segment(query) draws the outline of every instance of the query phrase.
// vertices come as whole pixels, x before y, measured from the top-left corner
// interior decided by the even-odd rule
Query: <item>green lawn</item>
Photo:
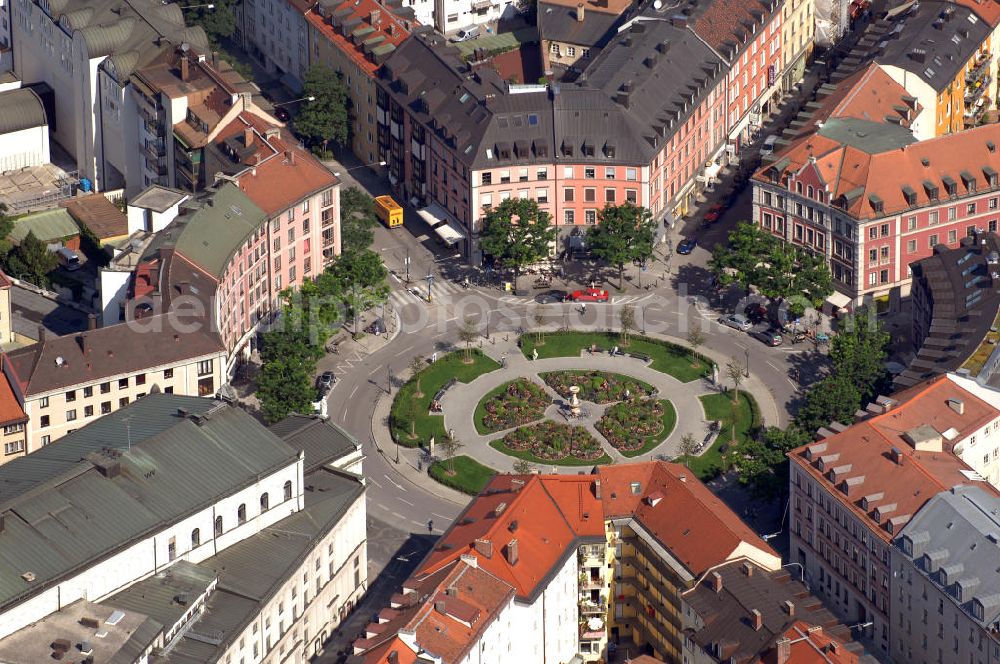
[[[672,404],[669,400],[661,400],[664,410],[662,418],[663,428],[659,434],[648,436],[645,443],[642,448],[631,452],[620,450],[623,456],[631,458],[648,453],[654,449],[664,441],[670,434],[673,430],[676,424],[677,418],[676,412]]]
[[[416,447],[427,444],[432,435],[439,443],[446,435],[442,414],[429,414],[430,404],[437,392],[453,377],[463,383],[467,383],[479,376],[499,368],[499,364],[479,351],[473,351],[471,364],[464,363],[465,351],[456,351],[442,356],[419,373],[422,396],[416,398],[416,381],[414,376],[402,386],[394,399],[390,414],[390,429],[394,439],[400,444],[409,447]],[[406,413],[406,399],[412,403],[412,413]],[[411,419],[416,436],[411,438]]]
[[[723,469],[722,446],[727,446],[733,441],[733,419],[735,413],[735,435],[737,440],[744,441],[758,424],[759,414],[758,407],[752,396],[740,389],[738,406],[734,409],[730,394],[720,393],[699,396],[705,413],[705,419],[709,421],[718,420],[722,422],[722,429],[711,447],[700,456],[691,458],[688,465],[701,479],[709,479]]]
[[[453,458],[454,470],[454,475],[449,473],[449,460],[439,460],[432,463],[429,469],[430,476],[441,484],[470,495],[478,495],[490,479],[497,471],[478,462],[474,459],[464,455],[460,455]]]
[[[559,460],[551,460],[539,458],[527,450],[514,450],[504,444],[502,439],[498,439],[490,442],[490,446],[499,451],[510,456],[528,461],[537,465],[541,468],[548,466],[590,466],[606,464],[612,462],[611,457],[606,454],[595,460],[583,460],[570,456],[564,458]]]
[[[539,358],[564,357],[575,357],[592,345],[596,345],[606,351],[617,345],[625,352],[648,355],[652,359],[651,368],[674,377],[683,382],[690,382],[707,375],[712,362],[706,358],[682,346],[638,335],[630,335],[629,346],[624,346],[618,333],[565,331],[547,333],[539,344],[536,340],[536,334],[532,332],[521,336],[520,342],[525,357],[531,358],[533,350],[537,349]]]

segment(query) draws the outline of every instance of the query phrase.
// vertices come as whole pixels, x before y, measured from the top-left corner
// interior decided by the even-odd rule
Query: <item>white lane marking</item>
[[[377,366],[368,374],[369,377],[372,376],[382,368]]]
[[[770,361],[767,361],[766,363],[775,370],[778,371],[780,371],[779,367],[778,367]]]
[[[356,385],[352,391],[349,397],[349,400],[353,399],[360,386]]]
[[[404,349],[399,352],[392,357],[399,357],[403,355],[412,352],[408,349]]]
[[[799,386],[790,379],[786,378],[786,379],[795,390],[799,390]]]
[[[448,520],[452,518],[447,516],[442,515],[435,513],[432,512],[431,515],[438,518]]]
[[[409,501],[397,496],[397,499],[401,502],[411,507],[415,506],[414,505],[413,503]]]
[[[404,520],[404,517],[400,514],[396,512],[391,512],[391,514],[395,517],[400,520]]]
[[[382,485],[372,478],[367,478],[367,482],[369,482],[373,484],[377,487],[381,489]]]
[[[395,486],[397,488],[400,490],[405,492],[405,488],[401,485],[396,482],[391,478],[388,475],[384,474],[385,479]]]

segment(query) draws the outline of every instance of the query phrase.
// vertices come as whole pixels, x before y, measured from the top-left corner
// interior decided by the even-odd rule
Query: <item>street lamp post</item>
[[[344,173],[374,165],[383,166],[387,165],[386,161],[382,160],[382,161],[371,162],[348,168],[341,171],[333,172],[334,176],[339,177],[343,173]],[[308,100],[312,101],[316,98],[312,97],[309,97]]]
[[[406,248],[406,256],[404,261],[405,271],[405,283],[408,285],[410,282],[410,263],[411,265],[410,249],[408,245]]]
[[[750,356],[749,348],[745,348],[745,377],[749,378],[750,374],[749,369],[749,354]]]
[[[432,288],[435,278],[433,274],[429,274],[424,278],[427,282],[427,301],[430,302],[432,301]]]
[[[215,9],[215,3],[207,3],[205,4],[198,4],[182,6],[177,7],[182,10],[185,10],[198,8]]]

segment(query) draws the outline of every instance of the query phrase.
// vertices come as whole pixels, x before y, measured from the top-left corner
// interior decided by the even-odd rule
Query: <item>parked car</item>
[[[725,207],[721,204],[716,204],[711,206],[704,216],[702,224],[706,226],[713,224],[718,221],[725,209]]]
[[[609,299],[609,292],[603,289],[589,288],[587,289],[574,291],[569,298],[575,302],[607,302]]]
[[[698,243],[696,238],[690,237],[682,240],[677,246],[677,253],[681,255],[689,255],[696,248]]]
[[[539,294],[535,298],[536,302],[543,304],[558,303],[565,302],[569,296],[568,292],[564,290],[550,290]]]
[[[480,32],[480,28],[477,26],[472,26],[459,30],[451,39],[452,42],[462,42],[476,38]]]
[[[317,378],[317,386],[324,395],[331,390],[335,382],[335,374],[331,371],[326,371]]]
[[[767,156],[773,154],[775,149],[775,145],[778,139],[778,135],[771,135],[766,137],[760,149],[760,155]]]
[[[66,247],[60,247],[56,252],[59,264],[68,271],[74,271],[79,269],[82,267],[82,263],[78,254],[74,251]]]
[[[782,337],[776,330],[770,329],[763,330],[753,330],[749,335],[767,345],[773,347],[781,345],[782,341]]]
[[[741,331],[749,331],[753,326],[750,320],[743,314],[729,314],[720,318],[719,322],[724,325]]]

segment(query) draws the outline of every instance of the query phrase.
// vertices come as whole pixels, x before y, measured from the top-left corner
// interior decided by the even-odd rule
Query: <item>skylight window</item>
[[[459,101],[463,104],[467,102],[471,95],[467,92],[463,92],[463,93],[460,97]]]
[[[537,114],[532,113],[528,115],[528,122],[529,126],[536,126],[538,123],[539,119]]]
[[[972,24],[976,24],[978,21],[978,17],[974,14],[970,13],[967,17],[967,20]]]
[[[492,158],[493,160],[493,155],[492,148],[487,148],[486,151],[486,158],[491,160]]]

